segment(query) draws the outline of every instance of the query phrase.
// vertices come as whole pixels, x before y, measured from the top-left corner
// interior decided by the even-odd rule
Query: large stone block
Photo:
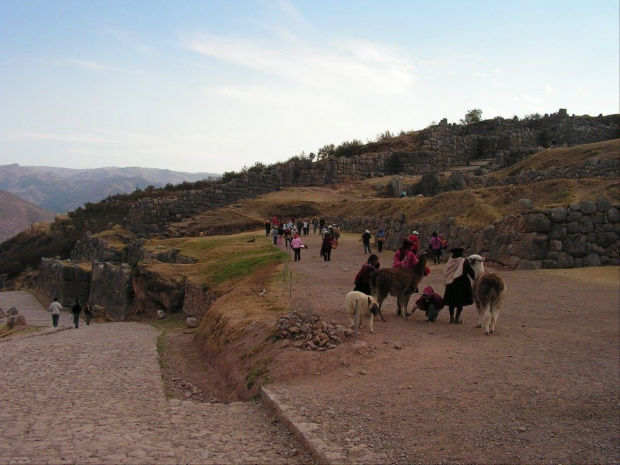
[[[550,218],[552,222],[556,223],[560,223],[565,221],[568,215],[568,212],[566,208],[562,207],[558,207],[550,210]]]
[[[601,260],[599,255],[595,253],[591,253],[589,254],[583,258],[583,267],[600,266],[601,264]]]
[[[524,236],[523,240],[516,245],[515,249],[516,255],[523,259],[532,261],[533,260],[541,260],[546,257],[548,250],[549,243],[548,238],[545,234],[541,234],[533,232]]]
[[[550,231],[551,224],[549,220],[546,215],[542,214],[526,214],[521,217],[519,221],[519,229],[524,232],[529,233],[546,233]]]
[[[608,247],[615,243],[619,239],[618,235],[614,232],[602,232],[596,234],[596,245],[603,247]]]
[[[587,242],[585,234],[573,234],[568,236],[564,239],[562,243],[562,247],[563,251],[574,257],[582,257],[586,255],[586,248]]]
[[[579,208],[582,213],[586,215],[594,214],[597,210],[597,206],[594,202],[590,201],[583,201],[579,203]]]
[[[564,252],[560,252],[558,259],[558,264],[560,268],[573,268],[575,263],[575,259],[571,256]]]

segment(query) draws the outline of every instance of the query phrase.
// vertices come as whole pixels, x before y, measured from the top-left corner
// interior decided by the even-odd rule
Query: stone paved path
[[[25,317],[27,325],[31,326],[48,327],[52,327],[51,313],[43,310],[39,302],[29,293],[25,291],[15,291],[13,292],[0,292],[0,307],[5,311],[14,306],[18,309],[19,313]],[[63,309],[59,321],[59,327],[68,327],[72,326],[71,315],[69,309]],[[0,318],[0,324],[5,323],[5,319]]]
[[[135,323],[102,323],[34,337],[9,339],[0,344],[0,463],[97,463],[133,464],[137,463],[264,464],[311,464],[311,457],[284,426],[274,421],[273,416],[259,403],[208,404],[166,399],[156,349],[157,332],[152,327]],[[1,293],[4,303],[11,299],[10,293]],[[38,311],[44,316],[49,315],[41,306]],[[16,292],[15,299],[25,298]]]

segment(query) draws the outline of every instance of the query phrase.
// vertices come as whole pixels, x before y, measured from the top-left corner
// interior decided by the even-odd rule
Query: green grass
[[[272,264],[281,262],[288,258],[289,255],[277,248],[272,251],[253,250],[234,253],[228,256],[223,260],[219,260],[212,264],[217,271],[213,274],[213,284],[220,284],[227,281],[244,277],[250,275],[257,269],[263,267],[267,267]]]

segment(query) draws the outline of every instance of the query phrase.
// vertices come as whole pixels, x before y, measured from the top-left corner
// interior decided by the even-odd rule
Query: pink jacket
[[[292,239],[291,243],[291,247],[294,249],[300,248],[304,245],[299,237],[297,238]]]

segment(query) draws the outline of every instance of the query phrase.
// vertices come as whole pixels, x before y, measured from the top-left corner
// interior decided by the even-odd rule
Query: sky
[[[221,173],[250,167],[257,162],[268,164],[284,161],[296,155],[315,153],[325,145],[354,140],[375,141],[380,133],[420,130],[445,118],[457,124],[470,109],[481,109],[483,119],[553,113],[565,107],[570,115],[620,114],[619,77],[619,0],[433,0],[324,0],[308,1],[286,0],[0,0],[0,165],[11,164],[84,168],[137,166],[187,172]]]

